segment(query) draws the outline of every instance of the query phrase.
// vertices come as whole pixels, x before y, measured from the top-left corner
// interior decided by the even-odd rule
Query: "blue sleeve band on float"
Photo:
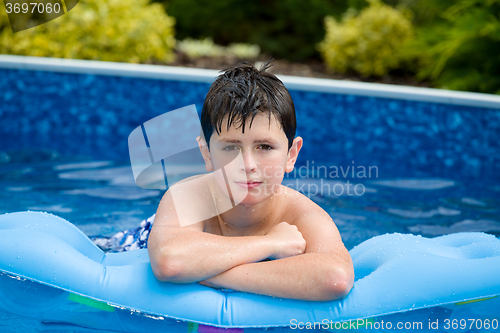
[[[418,236],[401,234],[387,234],[367,240],[350,251],[355,269],[356,281],[351,292],[344,300],[325,302],[310,302],[277,298],[240,292],[224,292],[196,284],[181,285],[159,282],[152,273],[147,250],[137,250],[120,253],[104,253],[91,242],[79,229],[66,220],[50,214],[34,212],[21,212],[0,215],[0,271],[76,294],[106,304],[154,315],[202,324],[223,327],[272,327],[289,326],[292,319],[306,322],[326,318],[336,321],[355,320],[446,304],[451,304],[500,295],[500,240],[493,236],[481,233],[459,233],[429,239]],[[8,307],[5,303],[0,298],[0,307]]]

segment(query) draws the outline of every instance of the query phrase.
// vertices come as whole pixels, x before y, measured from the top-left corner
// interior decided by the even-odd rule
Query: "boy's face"
[[[220,135],[214,131],[210,139],[210,151],[204,146],[201,150],[206,163],[206,168],[208,172],[223,169],[227,178],[227,183],[223,176],[220,172],[215,175],[216,182],[222,193],[227,193],[228,184],[235,203],[246,204],[255,204],[271,196],[279,190],[285,172],[292,172],[298,153],[302,145],[302,139],[298,137],[294,139],[292,147],[288,151],[288,140],[279,123],[273,115],[269,123],[269,113],[260,112],[255,116],[251,128],[249,119],[245,125],[245,134],[240,127],[233,125],[228,130],[226,129],[227,119],[224,119]]]

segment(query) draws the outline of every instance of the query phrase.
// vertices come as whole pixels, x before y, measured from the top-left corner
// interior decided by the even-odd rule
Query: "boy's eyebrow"
[[[230,143],[241,143],[241,141],[236,139],[233,139],[225,138],[224,137],[220,139],[219,142]],[[276,143],[274,142],[276,141],[271,138],[262,138],[264,139],[256,140],[255,139],[254,143]]]

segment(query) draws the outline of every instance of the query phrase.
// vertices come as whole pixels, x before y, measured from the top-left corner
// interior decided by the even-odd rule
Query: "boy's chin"
[[[242,201],[235,207],[247,207],[256,205],[262,202],[264,200],[256,200],[252,198],[253,199],[244,198],[246,199]]]
[[[235,204],[240,205],[255,205],[263,202],[270,198],[272,195],[271,193],[267,193],[267,194],[262,192],[258,193],[254,193],[250,192],[245,195],[247,196],[243,196],[239,198],[238,198],[236,193],[235,198]]]

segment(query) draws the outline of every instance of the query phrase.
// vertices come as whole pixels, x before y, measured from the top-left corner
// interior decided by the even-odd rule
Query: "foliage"
[[[325,17],[326,37],[319,45],[322,56],[328,67],[335,71],[343,73],[351,69],[365,76],[375,75],[380,76],[387,74],[389,70],[397,68],[401,61],[400,50],[403,44],[412,38],[413,30],[408,13],[395,9],[376,0],[369,0],[370,5],[360,11],[358,15],[353,11],[347,11],[340,23],[332,17]]]
[[[176,43],[176,49],[185,54],[190,58],[194,59],[205,56],[210,57],[215,57],[223,55],[224,51],[224,47],[219,45],[215,44],[211,38],[208,37],[202,40],[198,40],[190,38],[185,39]]]
[[[173,60],[173,49],[175,44],[174,31],[175,20],[166,15],[160,4],[149,4],[147,0],[80,0],[79,4],[65,15],[47,23],[30,29],[15,33],[7,26],[8,20],[4,9],[0,13],[0,28],[4,27],[0,33],[0,53],[11,54],[63,58],[86,59],[137,63],[142,62],[155,61],[168,62]]]
[[[246,43],[259,45],[263,53],[273,57],[295,61],[301,61],[320,56],[314,46],[324,38],[323,20],[326,14],[343,13],[348,7],[348,3],[356,0],[254,0],[250,1],[232,0],[220,0],[216,1],[204,0],[155,0],[162,2],[169,14],[176,18],[177,39],[182,40],[186,38],[203,39],[210,36],[215,43],[224,46],[233,43]]]
[[[260,48],[258,45],[254,44],[236,43],[232,43],[227,47],[227,51],[230,55],[234,55],[236,57],[240,59],[257,59],[260,54]]]
[[[227,48],[216,44],[215,45],[212,39],[208,37],[202,40],[198,40],[187,38],[182,41],[178,41],[176,48],[181,52],[187,55],[189,58],[194,59],[205,56],[211,57],[232,56],[240,59],[251,60],[256,59],[260,53],[260,47],[257,45],[238,43],[230,44]]]
[[[5,11],[4,1],[0,1],[0,32],[5,28],[9,26],[9,20],[6,12]]]
[[[414,43],[410,44],[409,54],[418,59],[420,66],[418,78],[431,78],[440,88],[500,94],[500,0],[461,0],[442,13],[443,22],[425,27],[420,30]]]
[[[457,2],[457,0],[438,0],[440,1],[432,0],[384,0],[384,2],[393,6],[403,6],[407,8],[412,11],[414,15],[413,20],[414,26],[419,27],[437,24],[443,22],[442,13]]]

